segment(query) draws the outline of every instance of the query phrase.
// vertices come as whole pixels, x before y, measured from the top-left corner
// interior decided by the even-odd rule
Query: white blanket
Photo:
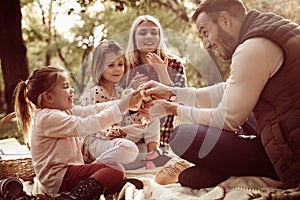
[[[300,199],[300,188],[295,188],[287,190],[279,189],[282,187],[282,183],[278,181],[263,177],[231,177],[225,181],[214,187],[195,190],[185,187],[183,187],[179,184],[160,185],[154,182],[154,176],[157,170],[134,170],[126,172],[126,177],[134,177],[139,179],[144,183],[144,187],[140,190],[136,189],[134,185],[127,183],[123,188],[119,194],[118,199],[133,200],[247,200],[251,199],[262,200],[274,199],[278,200],[289,199]],[[28,182],[24,182],[24,190],[30,195],[36,195],[43,192],[39,190],[37,179],[34,179],[34,184],[29,184]],[[100,200],[105,200],[104,196],[101,196]]]
[[[138,178],[143,181],[145,187],[141,190],[137,190],[132,184],[128,183],[126,184],[120,194],[118,199],[133,200],[216,200],[220,199],[225,200],[231,200],[266,199],[283,199],[287,197],[294,197],[294,199],[300,198],[300,189],[298,188],[288,190],[278,189],[282,187],[282,183],[265,177],[232,177],[216,186],[211,188],[205,188],[198,190],[194,190],[190,188],[183,187],[179,184],[159,185],[153,179],[156,171],[138,170],[127,172],[127,177],[133,177]],[[106,198],[102,197],[103,200]]]
[[[118,199],[133,200],[222,200],[243,200],[254,199],[258,200],[277,199],[300,199],[300,188],[296,188],[288,190],[279,189],[282,188],[282,183],[278,181],[263,177],[231,177],[225,181],[211,188],[205,188],[198,190],[194,190],[190,188],[184,187],[179,184],[160,185],[154,182],[154,176],[159,169],[151,170],[147,170],[144,168],[140,168],[142,169],[126,171],[126,177],[132,177],[140,179],[144,184],[144,188],[138,191],[133,184],[127,183],[123,188],[118,197]],[[33,195],[42,194],[43,192],[36,178],[35,177],[33,185],[31,184],[24,183],[24,189],[28,194]],[[167,149],[168,153],[173,157],[176,157],[171,150]],[[100,200],[106,200],[102,195]]]

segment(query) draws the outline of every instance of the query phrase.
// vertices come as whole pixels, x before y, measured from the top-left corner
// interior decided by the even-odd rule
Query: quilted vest
[[[300,26],[272,13],[261,13],[255,10],[251,10],[248,14],[240,32],[239,45],[249,38],[258,37],[263,37],[268,39],[275,43],[282,49],[284,56],[284,60],[282,65],[275,75],[269,79],[263,90],[253,111],[257,120],[259,133],[266,152],[271,160],[280,179],[284,184],[285,188],[300,186]]]

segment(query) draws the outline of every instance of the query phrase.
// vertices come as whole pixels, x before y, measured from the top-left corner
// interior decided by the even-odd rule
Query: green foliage
[[[225,80],[229,74],[229,63],[224,63],[214,55],[203,50],[200,39],[195,33],[189,22],[189,18],[199,0],[180,0],[176,1],[164,0],[156,0],[152,1],[146,0],[79,0],[75,1],[70,5],[68,0],[57,1],[53,0],[47,2],[52,2],[48,7],[42,4],[42,0],[21,0],[22,13],[23,35],[26,45],[30,70],[44,66],[47,64],[57,64],[65,66],[71,73],[74,83],[76,94],[75,100],[83,91],[85,86],[89,79],[89,71],[91,60],[91,52],[95,46],[99,41],[107,38],[117,40],[126,51],[126,48],[131,24],[136,17],[140,15],[151,15],[159,19],[164,30],[170,52],[183,59],[185,63],[187,77],[189,86],[201,87]],[[274,12],[287,18],[299,24],[300,20],[299,12],[300,8],[299,0],[244,0],[247,9],[255,9],[262,11]],[[0,126],[0,139],[15,137],[24,145],[24,140],[22,131],[18,129],[16,122],[9,122]],[[56,2],[59,9],[63,9],[62,13],[76,21],[68,32],[60,32],[57,26],[54,22],[58,14],[53,5]],[[2,77],[2,71],[0,71],[0,114],[0,118],[4,117],[3,111],[4,107],[3,98],[4,83]]]
[[[248,1],[244,1],[247,8],[250,9],[256,9],[263,12],[272,12],[282,16],[286,18],[299,24],[300,24],[300,17],[298,13],[299,13],[300,7],[299,0],[284,0],[286,1],[280,0],[246,0]]]
[[[112,0],[78,0],[68,4],[69,1],[55,1],[51,0],[49,6],[42,5],[41,0],[22,0],[22,5],[23,21],[25,25],[23,29],[23,35],[27,46],[28,52],[29,64],[31,69],[49,64],[59,64],[65,66],[72,74],[74,82],[75,90],[78,94],[82,93],[89,78],[90,59],[88,57],[95,46],[99,41],[107,38],[116,40],[126,50],[130,26],[134,19],[140,15],[151,15],[159,19],[165,31],[168,45],[172,53],[186,60],[186,73],[190,86],[200,87],[212,84],[218,81],[226,79],[229,72],[228,63],[223,63],[217,58],[212,55],[213,60],[203,51],[199,40],[191,26],[189,19],[199,1],[181,1],[159,0],[150,1],[148,0],[124,0],[120,1]],[[299,23],[299,16],[296,14],[299,7],[297,0],[289,0],[283,10],[283,1],[279,0],[247,0],[245,3],[248,9],[255,8],[262,11],[273,11]],[[59,13],[53,11],[54,4],[60,9],[64,8],[63,13],[70,17],[76,18],[76,22],[68,32],[69,37],[66,37],[66,33],[60,33],[54,22],[55,18]],[[216,64],[212,61],[215,60]]]
[[[189,20],[199,0],[120,0],[51,0],[47,1],[37,0],[21,0],[22,13],[23,37],[25,41],[27,49],[27,55],[31,72],[34,68],[38,68],[50,64],[56,64],[65,66],[71,72],[77,97],[83,92],[85,86],[89,79],[90,58],[91,52],[96,44],[101,40],[108,38],[118,41],[125,51],[127,45],[130,26],[134,19],[140,15],[152,15],[159,19],[164,29],[170,51],[183,59],[186,63],[185,65],[187,78],[190,86],[200,87],[212,84],[226,79],[229,73],[228,63],[224,63],[212,54],[209,54],[203,50],[200,39],[195,33]],[[299,12],[300,8],[299,0],[243,0],[248,9],[256,9],[262,11],[274,12],[283,16],[299,24],[300,20]],[[74,23],[71,28],[66,32],[61,31],[55,21],[59,15],[63,15],[69,19],[73,19]],[[0,109],[4,108],[1,98],[3,99],[4,82],[0,71]],[[63,27],[68,25],[63,19],[57,21],[66,23]]]
[[[10,122],[7,122],[1,125],[0,128],[0,140],[2,139],[11,138],[15,138],[22,144],[24,144],[24,137],[23,133],[18,127],[16,122],[14,121]]]

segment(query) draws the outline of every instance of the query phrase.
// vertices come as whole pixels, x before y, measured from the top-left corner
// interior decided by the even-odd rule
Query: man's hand
[[[161,83],[152,80],[140,86],[138,89],[142,89],[145,90],[144,93],[145,96],[151,96],[152,99],[162,99],[169,100],[172,95],[172,91],[171,87],[165,85]]]
[[[158,100],[154,100],[144,104],[144,106],[141,110],[140,108],[140,112],[148,114],[151,120],[152,121],[156,119],[165,117],[169,115],[176,115],[177,113],[177,108],[178,104],[173,102],[171,102],[164,100],[160,99]]]

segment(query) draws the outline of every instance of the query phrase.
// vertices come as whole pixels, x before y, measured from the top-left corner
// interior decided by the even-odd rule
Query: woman
[[[184,65],[173,55],[166,52],[168,51],[163,32],[163,30],[158,20],[152,16],[146,15],[136,17],[131,27],[128,45],[126,55],[126,60],[130,70],[127,77],[127,84],[135,89],[141,84],[146,82],[149,80],[154,80],[170,86],[183,87],[187,86]],[[160,139],[160,145],[164,146],[169,143],[170,134],[173,132],[173,126],[174,116],[172,115],[161,120]]]

